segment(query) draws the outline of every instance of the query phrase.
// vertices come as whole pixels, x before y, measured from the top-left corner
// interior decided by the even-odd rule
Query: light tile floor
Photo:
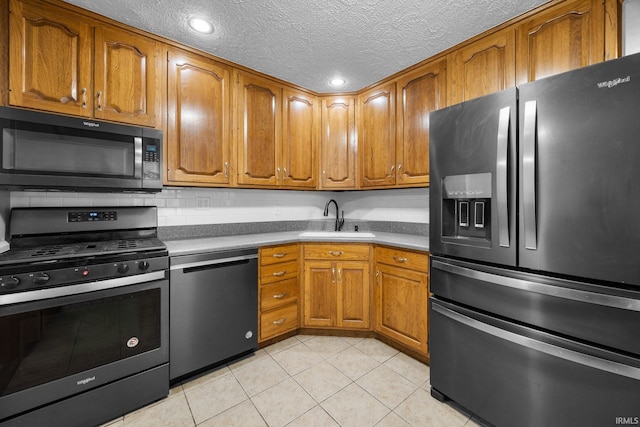
[[[477,423],[467,415],[432,398],[429,391],[429,367],[375,339],[299,335],[282,341],[173,387],[168,397],[106,424],[110,427],[129,426],[240,426],[244,427],[273,426],[340,426],[428,426],[477,427]]]

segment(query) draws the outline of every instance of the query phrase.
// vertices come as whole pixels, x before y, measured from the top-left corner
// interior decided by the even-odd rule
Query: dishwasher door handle
[[[201,267],[214,266],[221,264],[225,264],[237,262],[241,261],[245,261],[258,258],[258,254],[251,254],[247,255],[244,255],[233,257],[224,258],[209,260],[194,262],[192,263],[180,264],[170,267],[170,270],[184,270]]]

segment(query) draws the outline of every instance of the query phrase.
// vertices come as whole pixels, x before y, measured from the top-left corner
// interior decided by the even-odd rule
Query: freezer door
[[[519,125],[520,179],[519,265],[526,268],[600,280],[640,285],[640,149],[640,119],[638,112],[640,101],[640,54],[638,54],[565,73],[520,86]]]
[[[638,337],[638,326],[640,322],[640,291],[623,290],[589,283],[567,280],[432,256],[430,272],[430,291],[438,297],[507,319],[541,329],[576,338],[582,341],[640,357],[640,341]]]
[[[430,338],[430,364],[432,395],[452,399],[481,418],[495,426],[546,427],[582,426],[587,427],[615,426],[621,424],[636,424],[640,413],[638,398],[640,394],[640,360],[599,349],[574,341],[529,328],[443,301],[432,298],[430,306],[431,319]]]

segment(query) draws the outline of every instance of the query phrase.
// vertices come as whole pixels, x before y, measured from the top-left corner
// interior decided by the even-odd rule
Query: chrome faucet
[[[339,210],[337,202],[333,199],[331,199],[326,203],[324,211],[323,216],[328,216],[329,206],[332,202],[335,204],[336,208],[336,214],[335,227],[334,231],[340,231],[344,224],[344,211],[342,211],[342,217],[340,220],[339,215]]]

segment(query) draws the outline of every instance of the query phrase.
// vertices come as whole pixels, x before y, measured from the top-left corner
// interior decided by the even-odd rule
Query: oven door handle
[[[165,270],[154,272],[98,281],[86,282],[78,284],[55,287],[22,292],[18,292],[2,295],[0,295],[0,306],[67,296],[74,295],[101,290],[109,289],[165,279]]]

